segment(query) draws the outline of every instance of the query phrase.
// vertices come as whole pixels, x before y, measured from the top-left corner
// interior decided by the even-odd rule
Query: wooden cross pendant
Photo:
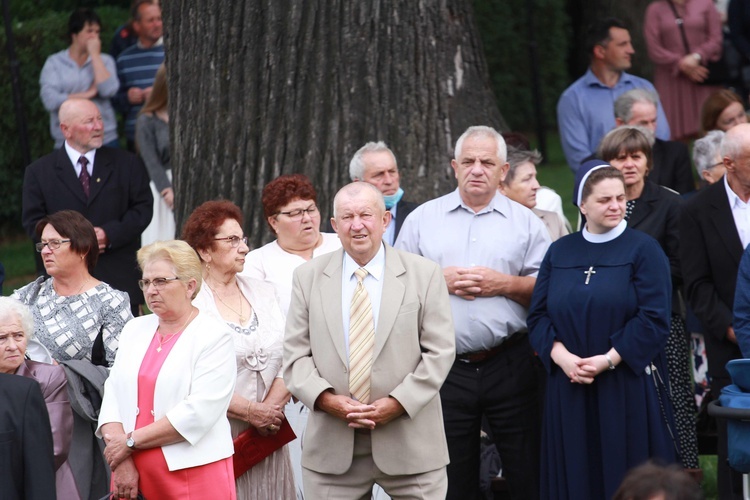
[[[590,266],[588,270],[583,272],[588,276],[586,276],[585,285],[588,285],[592,274],[596,274],[596,271],[595,271],[593,266]]]

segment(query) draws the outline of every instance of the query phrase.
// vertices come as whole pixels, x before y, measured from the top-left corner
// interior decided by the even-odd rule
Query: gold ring
[[[269,425],[269,429],[273,431],[274,431],[278,428],[276,426],[272,424],[273,425]]]

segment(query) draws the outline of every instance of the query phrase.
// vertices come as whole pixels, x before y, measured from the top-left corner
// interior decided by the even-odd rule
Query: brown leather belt
[[[518,344],[527,337],[527,332],[518,332],[507,338],[500,344],[488,350],[465,353],[456,355],[456,359],[464,363],[479,363],[492,358]]]

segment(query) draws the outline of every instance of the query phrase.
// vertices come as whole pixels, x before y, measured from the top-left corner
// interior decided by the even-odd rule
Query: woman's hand
[[[115,470],[114,468],[112,472],[115,497],[119,499],[129,499],[136,500],[138,493],[138,488],[139,474],[131,457],[127,457]]]
[[[563,371],[570,379],[572,383],[591,383],[588,380],[587,370],[580,368],[578,364],[581,358],[569,352],[565,346],[560,341],[555,341],[551,353],[551,358]]]
[[[109,434],[104,434],[104,438],[106,443],[104,454],[106,460],[112,470],[116,469],[120,465],[127,459],[130,458],[132,451],[126,444],[127,438],[125,433],[115,435]]]
[[[691,54],[689,54],[681,58],[678,64],[678,69],[693,82],[700,83],[704,81],[708,76],[708,69],[700,64],[699,60]]]
[[[272,434],[276,433],[285,417],[283,412],[280,406],[260,402],[249,402],[246,421],[261,432],[264,436],[263,431]]]
[[[591,380],[584,383],[592,383],[594,378],[609,368],[609,364],[605,356],[606,355],[598,355],[587,358],[581,359],[578,362],[579,369],[585,372]]]
[[[173,210],[174,197],[174,193],[172,188],[171,187],[163,189],[160,194],[169,208]]]

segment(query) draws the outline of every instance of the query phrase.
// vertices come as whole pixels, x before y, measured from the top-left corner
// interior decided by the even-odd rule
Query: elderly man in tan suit
[[[381,241],[390,219],[380,192],[371,185],[361,182],[347,185],[335,195],[333,226],[341,240],[343,249],[314,259],[295,270],[292,298],[287,320],[284,350],[284,379],[290,391],[312,410],[302,446],[303,484],[306,498],[368,498],[375,482],[394,498],[443,499],[447,490],[446,466],[448,457],[439,390],[455,358],[455,341],[448,291],[441,269],[428,259],[393,249]]]

